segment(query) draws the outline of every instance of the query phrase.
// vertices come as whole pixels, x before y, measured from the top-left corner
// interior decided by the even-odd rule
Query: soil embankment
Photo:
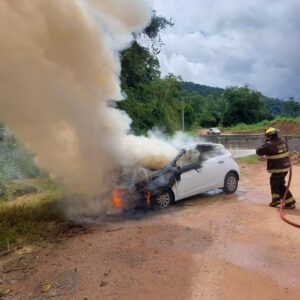
[[[281,135],[289,135],[300,136],[300,122],[289,120],[279,120],[269,124],[270,127],[273,127],[279,129]],[[223,133],[227,134],[255,134],[262,133],[262,135],[264,131],[263,128],[258,130],[234,131],[229,131]]]
[[[270,200],[269,184],[264,161],[253,165],[241,164],[242,177],[239,190],[235,195],[213,194],[190,199],[165,210],[135,215],[128,219],[113,219],[94,226],[91,230],[54,245],[43,245],[40,249],[17,255],[12,262],[0,265],[0,289],[12,289],[5,299],[42,299],[50,297],[54,299],[176,299],[300,299],[300,243],[299,230],[282,222],[276,209],[266,206]],[[292,190],[296,198],[300,198],[300,165],[295,165],[294,177]],[[286,212],[291,219],[300,221],[300,210]]]

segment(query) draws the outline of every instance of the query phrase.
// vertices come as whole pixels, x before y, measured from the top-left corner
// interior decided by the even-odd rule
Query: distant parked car
[[[208,135],[220,135],[221,133],[221,131],[217,128],[209,128],[207,132]]]

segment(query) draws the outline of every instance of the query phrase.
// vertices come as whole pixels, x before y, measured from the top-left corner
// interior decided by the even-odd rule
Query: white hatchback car
[[[114,193],[118,195],[118,201],[132,202],[135,197],[135,202],[143,203],[153,207],[165,208],[172,203],[201,193],[205,193],[215,189],[223,189],[225,193],[234,193],[237,189],[240,176],[239,168],[229,151],[225,149],[223,145],[217,144],[197,144],[183,148],[180,152],[166,168],[158,171],[144,173],[137,183],[129,187],[117,189]],[[126,207],[126,204],[121,207]]]
[[[220,129],[216,128],[209,128],[207,132],[208,135],[220,135],[221,133]]]

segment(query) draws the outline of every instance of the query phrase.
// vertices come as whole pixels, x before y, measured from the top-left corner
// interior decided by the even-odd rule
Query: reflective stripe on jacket
[[[264,156],[268,157],[267,158],[267,168],[268,172],[273,173],[282,173],[287,172],[289,171],[291,166],[289,158],[288,148],[286,144],[282,139],[277,136],[266,141],[267,142],[260,147],[256,150],[257,155]]]

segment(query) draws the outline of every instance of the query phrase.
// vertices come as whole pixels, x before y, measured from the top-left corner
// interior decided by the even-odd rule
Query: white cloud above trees
[[[214,86],[223,87],[248,83],[251,88],[261,90],[265,95],[282,98],[293,96],[300,99],[300,12],[300,0],[255,0],[249,1],[237,0],[149,0],[152,4],[154,9],[160,14],[168,18],[172,18],[175,26],[162,32],[162,38],[165,44],[159,56],[163,75],[170,73],[182,76],[184,80]]]

